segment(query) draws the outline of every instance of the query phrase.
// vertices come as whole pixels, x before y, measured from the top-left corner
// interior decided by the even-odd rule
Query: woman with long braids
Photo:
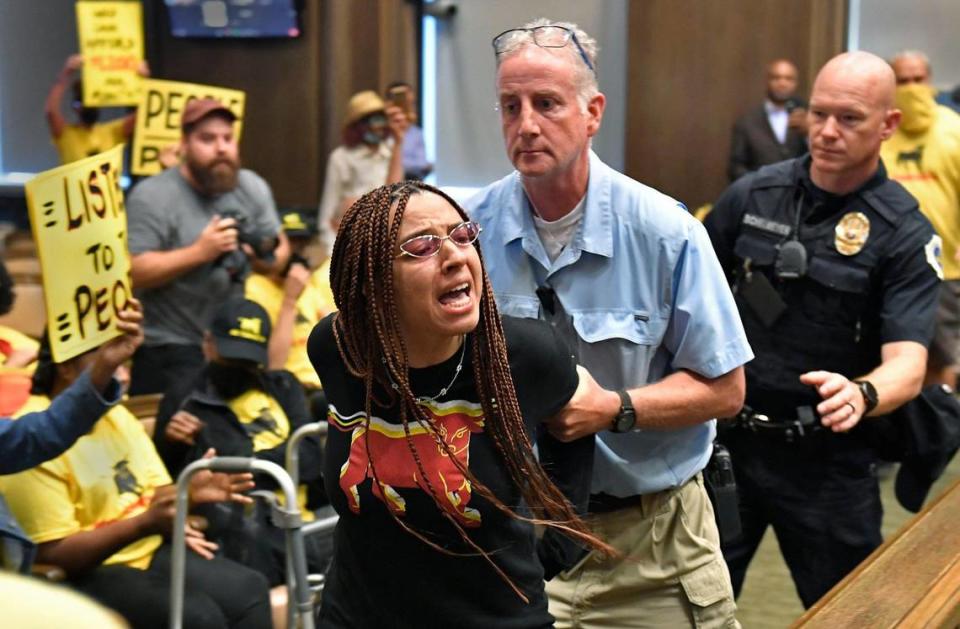
[[[548,324],[499,317],[476,240],[481,230],[452,199],[437,189],[415,181],[383,186],[361,197],[344,215],[332,255],[331,284],[339,311],[323,320],[313,331],[307,348],[331,405],[324,476],[330,500],[341,516],[336,532],[335,555],[323,594],[319,623],[322,627],[552,627],[542,581],[575,564],[591,548],[610,550],[590,533],[576,512],[584,510],[588,496],[594,443],[592,437],[563,445],[548,435],[539,422],[559,411],[577,391],[579,375],[570,352]],[[544,526],[542,538],[535,536],[534,523]]]

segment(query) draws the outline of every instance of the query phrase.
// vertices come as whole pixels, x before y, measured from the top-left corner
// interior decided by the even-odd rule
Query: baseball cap
[[[295,237],[308,237],[314,234],[315,230],[312,226],[310,215],[317,213],[315,209],[311,208],[310,214],[300,209],[289,209],[281,211],[281,224],[284,231],[288,236]]]
[[[246,299],[234,299],[224,303],[215,315],[209,329],[221,358],[233,360],[245,360],[265,366],[268,361],[268,343],[271,332],[270,317],[261,305]]]
[[[202,99],[196,99],[189,101],[184,109],[181,119],[181,128],[185,131],[188,126],[196,123],[208,116],[215,113],[226,116],[232,122],[236,120],[237,116],[228,108],[219,101],[212,98],[206,98]]]

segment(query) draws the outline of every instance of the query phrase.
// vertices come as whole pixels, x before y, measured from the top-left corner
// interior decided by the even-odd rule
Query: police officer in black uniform
[[[928,344],[932,337],[939,278],[939,240],[913,198],[897,183],[888,179],[879,155],[880,144],[894,132],[901,113],[894,108],[895,76],[884,61],[869,53],[858,52],[839,55],[826,64],[815,81],[808,115],[810,155],[766,167],[735,182],[722,196],[705,222],[721,263],[727,271],[756,360],[746,365],[746,407],[722,431],[721,440],[731,449],[738,488],[743,534],[723,547],[738,595],[749,563],[768,525],[773,526],[804,606],[808,608],[880,544],[882,511],[875,471],[876,456],[864,438],[861,418],[886,414],[917,395],[922,384]]]

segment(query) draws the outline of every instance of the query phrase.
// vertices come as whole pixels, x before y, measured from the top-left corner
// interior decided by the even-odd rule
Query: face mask
[[[365,127],[362,139],[364,143],[372,145],[377,145],[384,140],[384,135],[383,131],[388,123],[386,117],[381,114],[374,114],[367,118]]]
[[[936,115],[936,106],[932,88],[927,85],[917,83],[898,86],[896,90],[896,106],[902,113],[900,127],[908,133],[921,133],[927,131],[933,123]]]
[[[207,373],[210,383],[219,395],[225,400],[230,400],[252,389],[261,389],[259,373],[255,366],[240,366],[216,362],[212,362],[207,365]]]

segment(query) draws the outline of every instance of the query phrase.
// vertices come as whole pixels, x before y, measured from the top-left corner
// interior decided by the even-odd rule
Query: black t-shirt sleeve
[[[540,422],[559,411],[569,400],[576,390],[578,382],[575,358],[567,343],[547,322],[503,316],[502,321],[507,344],[510,366],[520,408],[527,422]]]
[[[885,343],[901,341],[915,341],[927,346],[933,338],[936,312],[938,302],[940,278],[936,269],[939,244],[934,231],[927,219],[917,211],[903,220],[896,236],[896,243],[886,261],[882,282],[883,296],[881,306],[881,341]]]
[[[541,422],[560,411],[575,393],[579,381],[575,359],[568,345],[552,326],[542,321],[504,317],[503,322],[518,401],[527,423],[537,421],[536,438],[540,463],[550,478],[581,515],[586,512],[591,482],[595,439],[593,435],[567,443],[561,442],[550,435]],[[549,579],[558,573],[573,566],[587,551],[581,545],[554,529],[548,527],[538,544],[537,552],[544,569],[544,578]]]
[[[319,376],[324,389],[328,389],[328,384],[324,380],[329,377],[331,365],[340,365],[340,358],[333,332],[333,322],[338,313],[332,313],[321,320],[313,329],[308,339],[307,346],[307,353],[313,367]]]

